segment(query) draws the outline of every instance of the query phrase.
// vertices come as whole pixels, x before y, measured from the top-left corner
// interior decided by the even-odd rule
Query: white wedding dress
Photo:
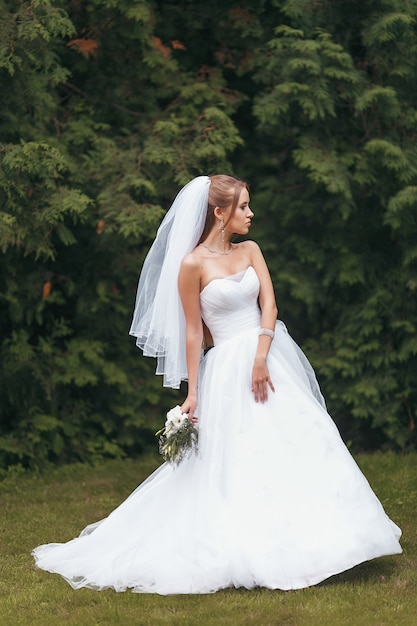
[[[35,548],[34,554],[38,567],[61,575],[75,588],[85,587],[165,594],[210,593],[226,587],[263,587],[286,590],[310,586],[369,559],[402,552],[399,542],[401,531],[386,515],[380,503],[342,441],[335,425],[327,412],[313,371],[306,358],[288,334],[284,325],[278,322],[268,358],[268,366],[275,389],[265,404],[255,403],[251,388],[251,372],[258,339],[260,314],[257,302],[259,283],[254,269],[250,267],[243,272],[210,282],[201,293],[201,306],[204,319],[212,334],[215,345],[206,355],[202,364],[198,406],[199,424],[199,452],[175,467],[165,463],[157,470],[105,519],[89,526],[76,538],[64,544],[48,544]]]

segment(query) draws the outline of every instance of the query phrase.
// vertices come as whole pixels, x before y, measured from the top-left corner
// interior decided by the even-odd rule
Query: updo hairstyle
[[[242,189],[246,188],[249,192],[249,187],[247,183],[229,175],[214,175],[209,177],[211,182],[209,189],[207,215],[205,225],[199,243],[205,240],[215,224],[216,220],[214,213],[214,209],[218,207],[223,211],[227,210],[230,206],[230,212],[229,217],[225,225],[226,226],[236,210],[239,199]]]

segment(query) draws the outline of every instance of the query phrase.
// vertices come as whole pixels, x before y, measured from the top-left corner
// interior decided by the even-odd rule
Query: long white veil
[[[178,275],[182,259],[193,250],[198,243],[204,228],[207,212],[210,177],[200,176],[190,182],[179,192],[159,228],[154,242],[144,262],[139,280],[135,307],[130,334],[136,337],[136,345],[143,350],[144,355],[158,358],[156,373],[164,376],[163,384],[167,387],[178,388],[182,380],[187,380],[187,370],[185,346],[185,318],[178,290]]]

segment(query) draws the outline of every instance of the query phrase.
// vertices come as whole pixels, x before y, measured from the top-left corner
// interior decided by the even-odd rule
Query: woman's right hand
[[[181,406],[182,413],[188,413],[189,420],[194,423],[198,423],[198,418],[193,415],[195,411],[197,406],[197,395],[193,394],[188,394],[184,402]]]

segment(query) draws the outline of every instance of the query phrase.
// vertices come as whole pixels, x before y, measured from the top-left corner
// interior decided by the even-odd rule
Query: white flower
[[[173,408],[167,413],[167,419],[165,423],[165,436],[169,437],[176,433],[185,423],[188,418],[188,414],[182,412],[180,406],[177,405]]]
[[[167,412],[164,428],[155,433],[159,438],[159,450],[163,456],[165,461],[177,465],[185,458],[193,452],[197,454],[198,448],[198,431],[189,419],[189,415],[182,412],[179,405]]]

